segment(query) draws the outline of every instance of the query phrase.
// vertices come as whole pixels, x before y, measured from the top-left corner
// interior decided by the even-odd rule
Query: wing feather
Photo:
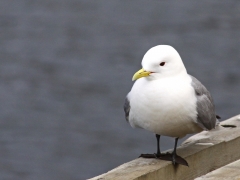
[[[216,127],[216,117],[214,103],[210,93],[202,83],[195,78],[196,77],[191,76],[192,80],[192,83],[191,83],[195,91],[195,92],[197,99],[197,122],[200,127],[206,130],[210,130]]]
[[[124,109],[126,121],[129,121],[130,105],[130,103],[128,97],[125,98]]]

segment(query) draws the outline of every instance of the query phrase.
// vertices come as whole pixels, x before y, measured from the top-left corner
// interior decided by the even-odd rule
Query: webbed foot
[[[187,161],[183,158],[177,155],[174,156],[172,153],[167,153],[165,154],[142,154],[138,157],[149,158],[154,158],[163,160],[167,161],[171,161],[173,164],[174,165],[179,164],[183,165],[188,166],[188,165]]]

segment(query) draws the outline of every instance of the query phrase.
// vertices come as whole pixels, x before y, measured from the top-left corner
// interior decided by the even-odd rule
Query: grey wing
[[[197,99],[197,114],[198,112],[197,118],[197,122],[199,126],[205,130],[210,130],[216,127],[216,117],[214,103],[210,93],[209,92],[204,85],[202,85],[200,81],[198,81],[195,77],[191,76],[192,80],[192,82],[191,84],[193,87],[194,88]]]
[[[125,100],[124,107],[125,117],[128,122],[129,120],[130,106],[130,103],[128,97],[126,97]]]

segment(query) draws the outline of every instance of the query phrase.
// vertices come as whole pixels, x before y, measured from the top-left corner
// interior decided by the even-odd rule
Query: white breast
[[[196,123],[197,116],[196,105],[196,99],[194,90],[191,85],[191,80],[189,76],[182,78],[167,78],[156,80],[152,80],[150,81],[146,78],[142,78],[137,81],[134,85],[128,97],[130,100],[130,104],[131,108],[129,117],[129,121],[132,127],[139,127],[147,130],[152,132],[156,134],[174,137],[182,137],[188,134],[199,132],[202,130]]]

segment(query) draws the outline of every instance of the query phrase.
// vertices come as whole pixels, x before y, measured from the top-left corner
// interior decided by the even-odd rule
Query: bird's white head
[[[153,47],[147,51],[143,58],[142,63],[142,69],[135,73],[133,77],[133,80],[140,79],[138,78],[145,77],[149,77],[149,79],[158,79],[163,77],[167,77],[176,76],[187,73],[184,65],[179,54],[178,53],[174,48],[168,45],[160,45]]]

